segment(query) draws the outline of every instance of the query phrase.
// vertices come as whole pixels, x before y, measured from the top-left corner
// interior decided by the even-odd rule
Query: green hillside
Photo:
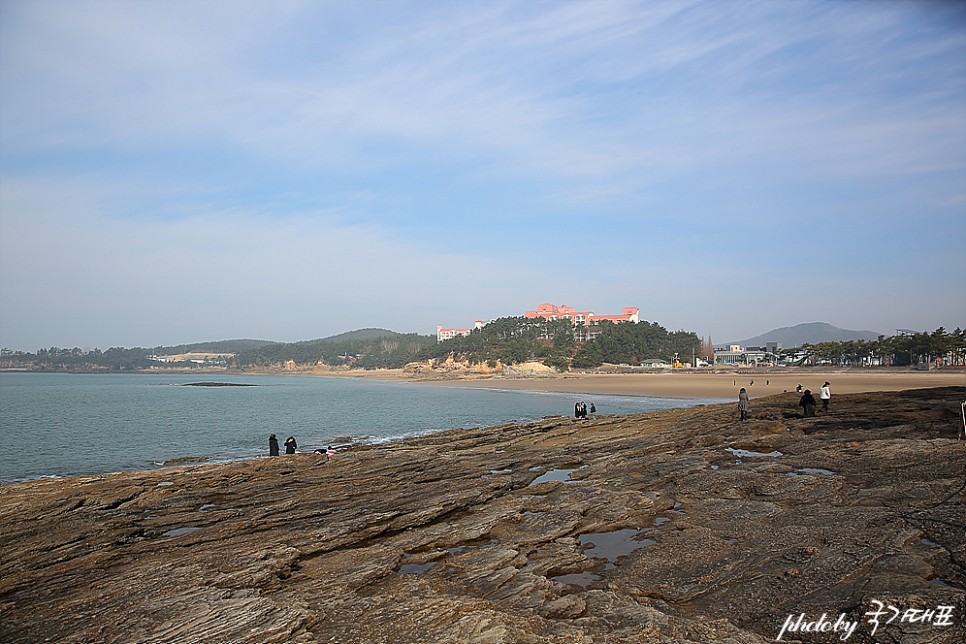
[[[258,366],[268,367],[280,365],[290,361],[301,366],[309,366],[321,363],[333,366],[346,366],[369,369],[378,368],[398,368],[415,359],[423,349],[436,343],[436,337],[397,333],[382,329],[363,329],[322,339],[289,343],[273,343],[243,351],[236,356],[234,363],[239,368]]]
[[[238,353],[274,343],[272,341],[248,339],[235,339],[233,340],[226,340],[185,344],[173,346],[163,346],[155,347],[152,351],[158,355],[170,355],[188,353]]]

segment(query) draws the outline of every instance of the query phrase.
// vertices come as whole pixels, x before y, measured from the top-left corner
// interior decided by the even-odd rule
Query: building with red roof
[[[542,303],[533,311],[526,311],[523,316],[529,319],[541,318],[548,320],[569,319],[574,327],[582,326],[586,329],[588,338],[596,337],[601,321],[608,321],[615,324],[628,322],[633,323],[639,323],[639,309],[635,307],[624,307],[622,314],[614,314],[598,315],[591,311],[579,311],[565,304],[558,306],[548,303]],[[483,321],[477,320],[473,328],[445,328],[441,325],[437,325],[437,341],[439,342],[456,337],[469,335],[473,329],[481,329],[484,325]]]
[[[616,314],[598,315],[591,311],[578,311],[565,304],[558,306],[549,303],[545,303],[538,306],[535,311],[527,311],[524,317],[532,319],[539,317],[549,320],[566,319],[570,320],[575,327],[582,323],[585,327],[597,326],[601,321],[609,321],[613,323],[622,323],[626,322],[639,323],[639,309],[635,307],[624,307],[622,314]]]

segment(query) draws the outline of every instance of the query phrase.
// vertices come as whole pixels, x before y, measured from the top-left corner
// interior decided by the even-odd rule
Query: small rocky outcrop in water
[[[788,616],[817,620],[823,614],[859,621],[851,642],[962,642],[964,632],[966,441],[957,441],[964,387],[892,393],[835,396],[830,414],[807,420],[796,417],[796,394],[751,400],[751,420],[739,423],[734,405],[707,406],[582,421],[557,416],[537,423],[458,431],[322,456],[306,453],[227,464],[16,483],[0,487],[0,640],[7,642],[714,642],[774,642]],[[882,619],[875,638],[865,616],[879,602],[904,610],[953,607],[949,625]],[[838,642],[841,634],[785,632],[781,641]]]
[[[210,382],[198,382],[194,383],[187,383],[181,386],[204,387],[254,387],[259,385],[244,383],[211,382]]]

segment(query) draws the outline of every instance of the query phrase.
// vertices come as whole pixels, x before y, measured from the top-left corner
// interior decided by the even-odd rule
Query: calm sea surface
[[[266,455],[268,436],[274,432],[282,443],[289,434],[296,437],[301,452],[331,445],[343,437],[373,442],[454,428],[480,427],[536,420],[549,415],[571,415],[576,399],[594,402],[600,414],[624,414],[712,401],[505,391],[351,379],[284,376],[130,375],[0,373],[0,483],[43,477],[147,469],[163,462],[185,457],[205,457],[214,461],[240,459]],[[189,387],[182,384],[207,381],[259,385],[252,387]]]

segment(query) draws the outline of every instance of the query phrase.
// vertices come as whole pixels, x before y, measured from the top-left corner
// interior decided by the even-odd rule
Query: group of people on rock
[[[798,384],[795,391],[802,394],[798,405],[803,408],[804,417],[814,417],[816,413],[817,402],[810,389],[806,389],[802,392],[802,385]],[[738,408],[740,420],[745,421],[748,417],[749,397],[746,389],[743,387],[739,390],[738,401]],[[823,412],[828,412],[831,398],[830,385],[830,381],[825,381],[819,392],[819,400],[821,400]]]
[[[582,401],[578,401],[575,405],[575,410],[574,414],[575,418],[587,418],[588,414],[588,409],[587,404]],[[591,403],[589,409],[589,414],[596,414],[596,409],[594,403]]]
[[[275,434],[271,434],[269,438],[269,452],[270,456],[279,456],[279,445],[278,440]],[[284,441],[285,451],[286,454],[295,454],[298,446],[296,440],[292,435]]]
[[[275,434],[271,434],[269,438],[269,456],[279,456],[279,445],[278,440]],[[295,454],[298,446],[295,437],[289,436],[284,443],[286,454]],[[329,445],[326,449],[318,449],[314,450],[315,453],[325,455],[327,458],[337,452]]]
[[[803,408],[805,417],[815,417],[816,401],[810,390],[805,389],[804,393],[801,398],[799,404]],[[831,394],[830,393],[830,383],[826,380],[820,390],[819,397],[822,402],[822,411],[827,412],[829,408]]]

